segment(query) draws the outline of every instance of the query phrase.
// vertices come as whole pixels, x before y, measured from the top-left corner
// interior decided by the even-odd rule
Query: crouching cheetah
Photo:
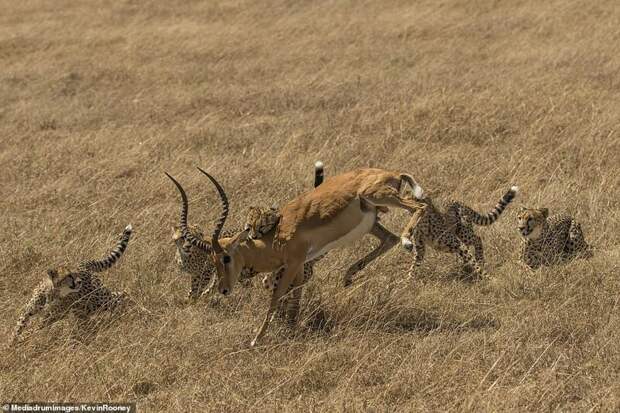
[[[474,231],[473,224],[484,226],[492,225],[499,217],[507,206],[517,196],[518,188],[514,185],[500,200],[496,206],[489,213],[481,214],[457,201],[445,203],[445,212],[440,211],[428,197],[422,201],[427,207],[419,214],[415,214],[405,228],[402,241],[404,248],[414,253],[414,262],[409,271],[409,276],[412,276],[416,268],[420,266],[425,254],[425,244],[428,243],[439,251],[458,254],[460,258],[466,266],[472,266],[477,276],[485,276],[482,266],[484,262],[484,256],[481,238]],[[474,246],[474,257],[469,251],[468,246]]]
[[[183,237],[181,227],[176,225],[172,230],[172,239],[176,247],[175,259],[180,270],[190,275],[190,288],[187,295],[188,300],[195,302],[204,294],[208,294],[211,290],[214,284],[216,270],[211,258],[207,252],[194,246]],[[192,225],[188,227],[193,236],[205,242],[203,232],[197,225]],[[256,275],[256,272],[247,269],[243,269],[241,274],[240,281],[244,282]],[[237,233],[232,231],[223,231],[224,236],[231,236]]]
[[[518,214],[518,227],[523,239],[523,248],[521,258],[524,263],[531,268],[537,268],[543,265],[551,265],[561,263],[577,257],[588,258],[593,255],[590,247],[585,241],[581,227],[572,217],[565,215],[555,215],[550,218],[548,208],[536,209],[523,207]]]
[[[75,268],[63,266],[47,270],[47,278],[36,287],[31,298],[20,315],[13,336],[11,344],[16,343],[32,317],[43,311],[43,323],[42,327],[46,327],[61,319],[71,311],[80,322],[84,322],[92,315],[100,311],[108,311],[119,310],[127,301],[126,293],[112,291],[106,287],[95,273],[104,271],[113,266],[124,253],[132,233],[132,226],[128,225],[124,230],[116,246],[107,256],[100,260],[90,260],[79,263]]]

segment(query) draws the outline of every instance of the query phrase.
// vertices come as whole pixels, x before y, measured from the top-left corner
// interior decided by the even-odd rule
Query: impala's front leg
[[[287,264],[282,277],[276,288],[273,291],[269,307],[265,318],[257,334],[251,343],[251,347],[254,347],[258,341],[264,334],[271,320],[273,314],[276,310],[279,304],[281,299],[288,291],[289,286],[291,285],[298,273],[300,273],[303,267],[303,260],[292,264],[291,263]]]

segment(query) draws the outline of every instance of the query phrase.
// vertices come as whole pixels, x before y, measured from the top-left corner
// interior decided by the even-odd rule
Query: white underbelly
[[[343,247],[351,244],[361,238],[366,234],[370,232],[376,220],[376,211],[369,211],[364,213],[364,215],[360,223],[354,228],[343,236],[327,244],[320,249],[313,251],[312,248],[308,251],[306,262],[314,259],[326,253],[331,250]]]

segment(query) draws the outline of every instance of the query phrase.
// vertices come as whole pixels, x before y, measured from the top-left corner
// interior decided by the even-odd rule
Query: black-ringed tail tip
[[[133,227],[132,224],[130,224],[126,226],[124,230],[126,232],[131,232],[133,231]]]
[[[515,193],[515,195],[518,194],[519,190],[518,186],[512,186],[511,189],[511,191]]]
[[[316,170],[322,170],[324,169],[324,165],[322,161],[316,161],[314,165]]]

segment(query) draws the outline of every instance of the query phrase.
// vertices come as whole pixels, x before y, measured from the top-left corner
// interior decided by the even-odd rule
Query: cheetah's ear
[[[542,214],[545,219],[548,218],[549,214],[549,212],[548,208],[543,208],[540,210]]]
[[[48,269],[47,272],[48,277],[53,281],[58,277],[58,271],[55,269]]]

